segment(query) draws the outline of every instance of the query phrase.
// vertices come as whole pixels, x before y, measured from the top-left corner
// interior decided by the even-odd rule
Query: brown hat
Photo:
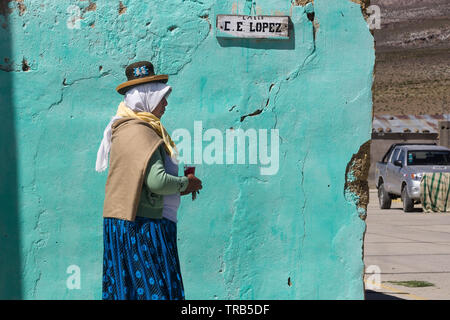
[[[150,82],[161,82],[166,83],[168,80],[168,75],[154,75],[154,68],[151,62],[145,61],[141,61],[128,65],[125,71],[128,81],[125,82],[119,85],[116,89],[117,92],[123,95],[132,87],[136,85],[145,83]]]

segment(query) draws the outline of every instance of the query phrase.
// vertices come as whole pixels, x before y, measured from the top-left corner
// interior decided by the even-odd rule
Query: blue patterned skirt
[[[184,300],[184,290],[181,275],[177,247],[177,234],[176,223],[166,219],[151,219],[137,216],[134,222],[112,218],[104,218],[104,246],[102,296],[103,300]]]

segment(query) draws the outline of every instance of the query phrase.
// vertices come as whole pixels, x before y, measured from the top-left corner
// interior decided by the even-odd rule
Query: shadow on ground
[[[366,290],[365,293],[365,300],[406,300],[401,298],[393,296],[392,295],[380,292],[378,292],[371,290]]]

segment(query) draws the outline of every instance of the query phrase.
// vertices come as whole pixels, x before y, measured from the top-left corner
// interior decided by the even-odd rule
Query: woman
[[[106,184],[103,214],[104,220],[103,299],[125,300],[132,299],[184,299],[184,294],[177,249],[176,225],[180,196],[196,192],[202,188],[202,182],[192,174],[178,178],[178,165],[176,161],[176,147],[160,121],[167,105],[167,98],[172,88],[166,84],[168,75],[154,75],[153,66],[150,62],[143,61],[132,64],[125,69],[128,81],[118,86],[117,91],[125,96],[117,112],[105,130],[103,139],[97,155],[96,170],[100,172],[106,169],[109,160],[110,167]]]

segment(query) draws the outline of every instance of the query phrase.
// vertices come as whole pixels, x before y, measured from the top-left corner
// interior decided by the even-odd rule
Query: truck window
[[[387,163],[390,159],[393,153],[394,148],[392,148],[392,145],[391,147],[386,153],[383,157],[381,161],[383,163]]]
[[[426,150],[424,151],[408,151],[408,157],[407,161],[409,166],[420,165],[450,165],[450,151],[436,151]]]
[[[405,152],[403,149],[400,153],[399,158],[398,156],[398,160],[400,160],[403,166],[404,164],[405,166]]]
[[[390,162],[393,163],[397,158],[400,151],[400,149],[395,149],[391,157]]]

